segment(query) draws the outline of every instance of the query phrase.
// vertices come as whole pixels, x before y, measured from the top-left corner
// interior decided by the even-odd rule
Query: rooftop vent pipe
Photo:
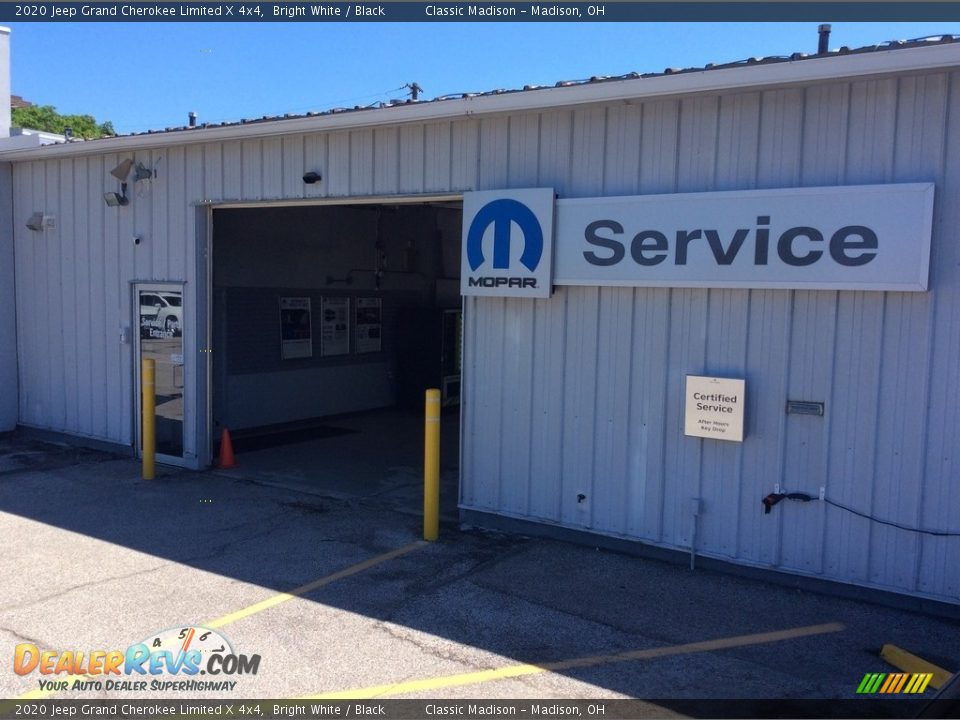
[[[820,24],[818,30],[819,37],[818,48],[818,54],[823,54],[828,52],[828,47],[831,30],[831,24]]]

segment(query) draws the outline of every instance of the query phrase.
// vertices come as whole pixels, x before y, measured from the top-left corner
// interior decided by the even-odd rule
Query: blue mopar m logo
[[[482,239],[488,227],[492,224],[494,228],[493,269],[508,269],[510,261],[510,239],[512,223],[516,223],[522,231],[524,238],[524,248],[519,261],[532,273],[542,258],[544,241],[542,229],[534,213],[525,205],[513,199],[505,198],[492,201],[479,210],[475,216],[468,231],[467,244],[467,259],[472,270],[477,270],[485,261],[482,248]]]

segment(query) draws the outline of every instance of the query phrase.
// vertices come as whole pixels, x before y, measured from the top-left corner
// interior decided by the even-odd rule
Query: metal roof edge
[[[460,99],[430,101],[368,110],[350,111],[174,131],[121,136],[80,143],[53,144],[31,149],[0,152],[0,160],[8,162],[110,153],[275,136],[355,129],[512,112],[553,109],[587,104],[719,91],[729,89],[783,85],[853,77],[927,70],[955,66],[960,68],[960,43],[946,43],[927,47],[889,49],[741,66],[686,70],[652,77],[629,78],[465,97]]]

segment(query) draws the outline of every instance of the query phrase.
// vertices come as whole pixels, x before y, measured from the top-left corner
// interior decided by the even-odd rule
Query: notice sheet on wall
[[[348,354],[350,349],[349,344],[349,316],[350,300],[346,297],[324,297],[322,301],[322,319],[321,328],[322,356],[331,356]]]
[[[382,304],[380,298],[362,298],[357,298],[356,317],[356,353],[363,353],[380,352],[382,348],[381,342],[382,328]]]
[[[309,298],[279,297],[282,359],[306,358],[312,356],[311,302]]]
[[[738,442],[743,442],[744,429],[745,379],[737,379],[697,376],[687,375],[686,383],[685,435]]]

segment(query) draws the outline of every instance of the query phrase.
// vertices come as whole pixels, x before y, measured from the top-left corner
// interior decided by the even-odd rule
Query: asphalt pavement
[[[16,673],[12,660],[19,645],[63,654],[120,651],[140,643],[176,650],[222,639],[240,656],[260,656],[256,673],[192,676],[196,680],[237,683],[229,689],[189,691],[191,697],[300,698],[304,697],[648,699],[651,715],[685,714],[690,706],[671,707],[672,701],[752,698],[784,702],[794,699],[852,699],[865,673],[895,671],[878,656],[882,644],[893,643],[951,670],[960,669],[960,622],[832,596],[555,541],[466,529],[445,521],[438,543],[422,543],[419,517],[391,503],[390,493],[352,497],[257,483],[238,475],[161,467],[156,481],[142,481],[136,461],[108,453],[7,436],[0,438],[0,659],[0,697],[162,697],[170,692],[147,689],[43,691],[39,682],[66,674]]]

